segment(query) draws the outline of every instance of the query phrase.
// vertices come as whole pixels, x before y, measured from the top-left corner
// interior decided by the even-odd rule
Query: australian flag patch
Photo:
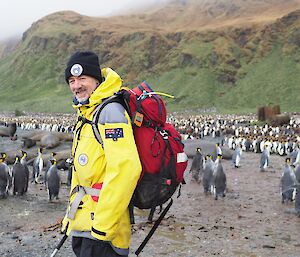
[[[107,139],[111,138],[115,141],[119,138],[123,138],[124,136],[123,132],[123,128],[113,128],[111,129],[105,129],[105,138]]]

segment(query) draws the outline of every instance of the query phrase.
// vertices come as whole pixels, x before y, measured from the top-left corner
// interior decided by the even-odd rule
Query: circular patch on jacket
[[[88,158],[86,154],[80,154],[78,158],[78,163],[82,166],[86,165],[88,161]]]
[[[74,64],[71,68],[71,70],[70,71],[73,76],[77,76],[77,77],[81,75],[83,70],[82,66],[79,64]]]

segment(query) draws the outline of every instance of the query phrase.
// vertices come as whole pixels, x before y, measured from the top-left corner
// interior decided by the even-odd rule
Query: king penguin
[[[51,162],[51,166],[47,172],[46,173],[45,177],[46,187],[48,191],[49,201],[51,202],[54,197],[58,200],[58,196],[60,187],[60,176],[59,176],[57,167],[55,159],[51,159],[50,162]]]
[[[298,183],[300,183],[300,164],[298,164],[295,169],[295,176]]]
[[[226,175],[223,168],[221,161],[222,157],[222,155],[218,155],[218,157],[217,157],[219,161],[217,163],[214,174],[213,175],[213,183],[215,191],[215,200],[217,200],[219,195],[220,195],[223,197],[225,197],[226,185]]]
[[[29,177],[29,169],[27,163],[27,153],[25,151],[21,150],[22,157],[21,158],[20,163],[24,166],[25,170],[26,178],[25,187],[25,191],[26,193],[28,189]]]
[[[236,149],[235,149],[232,157],[232,161],[235,168],[239,168],[240,166],[240,162],[242,153],[242,149],[241,149],[240,145],[237,145]]]
[[[201,182],[201,179],[203,171],[203,157],[201,152],[201,148],[199,147],[196,148],[196,153],[194,157],[193,156],[192,164],[190,170],[190,171],[192,174],[192,181],[199,183]]]
[[[32,182],[38,183],[38,179],[40,174],[41,174],[43,167],[42,150],[41,146],[39,149],[38,147],[38,154],[33,163],[33,173]]]
[[[7,198],[7,197],[9,193],[9,189],[11,185],[10,172],[8,165],[5,162],[6,155],[5,153],[1,153],[0,158],[0,199]]]
[[[267,146],[265,145],[264,144],[264,149],[262,153],[261,152],[260,165],[260,171],[264,172],[269,165],[269,160],[270,154]]]
[[[286,158],[284,169],[280,180],[281,191],[282,199],[282,203],[283,203],[294,200],[293,199],[294,187],[297,182],[296,177],[293,170],[292,169],[291,164],[291,160],[290,158]]]
[[[12,169],[13,181],[13,194],[23,195],[26,191],[25,192],[26,186],[26,180],[27,182],[26,175],[27,177],[26,172],[24,167],[20,162],[20,157],[16,155],[16,159]]]
[[[205,195],[212,192],[211,188],[213,184],[213,179],[214,165],[215,165],[213,161],[211,156],[209,155],[208,154],[205,158],[205,162],[203,174],[202,181],[203,186]]]

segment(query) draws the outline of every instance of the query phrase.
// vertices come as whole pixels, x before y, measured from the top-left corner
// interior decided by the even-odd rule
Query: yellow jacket
[[[140,175],[142,169],[134,139],[130,119],[127,113],[119,103],[109,104],[101,111],[106,113],[100,119],[98,126],[103,142],[103,147],[96,139],[93,133],[92,126],[86,123],[82,126],[82,121],[78,122],[75,129],[72,150],[72,155],[74,159],[71,188],[70,206],[78,193],[73,193],[78,185],[89,188],[100,186],[101,187],[99,198],[88,194],[84,195],[76,212],[75,216],[72,220],[66,216],[63,222],[65,224],[69,221],[67,235],[73,232],[90,232],[91,236],[100,240],[109,241],[117,248],[124,249],[128,249],[130,244],[131,230],[128,207],[130,201]],[[77,110],[79,116],[92,121],[95,109],[104,99],[111,96],[121,88],[122,82],[118,74],[109,68],[106,68],[102,70],[102,75],[105,79],[98,88],[94,91],[89,99],[89,103],[82,105],[73,105]],[[111,137],[114,133],[118,133],[117,137]],[[119,113],[112,113],[111,109]],[[117,109],[112,107],[117,105]],[[120,117],[120,111],[123,113]]]

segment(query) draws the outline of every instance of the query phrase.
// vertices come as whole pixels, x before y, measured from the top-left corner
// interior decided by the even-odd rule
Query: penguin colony
[[[39,113],[37,114],[28,114],[25,116],[14,117],[13,115],[0,115],[0,129],[2,129],[0,136],[6,136],[11,138],[11,140],[17,140],[17,133],[15,128],[29,132],[28,135],[18,139],[23,141],[23,147],[19,151],[9,152],[5,152],[5,149],[0,149],[0,198],[6,198],[11,194],[17,196],[27,194],[28,188],[38,184],[44,184],[47,191],[49,200],[58,199],[59,195],[59,190],[61,182],[60,176],[61,170],[68,170],[68,178],[67,185],[71,185],[71,173],[70,150],[62,153],[58,153],[57,158],[54,158],[55,152],[44,154],[44,150],[54,148],[64,141],[71,141],[74,125],[76,121],[75,115],[71,114],[67,114],[47,115]],[[36,147],[37,151],[30,149]],[[70,134],[67,137],[62,134]]]
[[[6,159],[7,156],[5,152],[0,153],[0,199],[6,198],[11,194],[17,196],[21,196],[27,193],[29,187],[33,187],[37,184],[45,184],[45,189],[48,193],[48,198],[50,202],[54,199],[59,199],[59,193],[61,182],[60,174],[64,169],[68,169],[68,178],[67,185],[70,186],[71,182],[71,167],[72,163],[65,162],[67,166],[63,167],[61,166],[59,167],[55,158],[54,159],[55,153],[52,153],[52,158],[48,160],[48,164],[44,167],[44,162],[42,154],[43,150],[42,148],[38,148],[38,152],[36,157],[32,160],[31,159],[32,168],[29,166],[27,158],[27,153],[22,150],[19,155],[15,156],[15,162],[11,166],[7,164]]]
[[[9,123],[16,123],[17,127],[23,130],[35,130],[37,129],[47,131],[65,132],[69,133],[73,132],[74,125],[76,122],[76,116],[73,114],[54,114],[50,116],[42,113],[38,113],[32,114],[29,113],[28,115],[15,117],[12,115],[6,115],[0,114],[0,125],[6,125]]]
[[[297,142],[300,143],[300,119],[297,115],[292,116],[289,123],[281,126],[271,126],[267,124],[258,125],[254,115],[250,116],[222,115],[196,115],[194,116],[172,115],[168,117],[168,122],[172,123],[183,136],[183,139],[190,138],[203,138],[208,136],[213,138],[222,136],[222,144],[226,143],[230,149],[234,150],[239,144],[243,151],[250,151],[260,153],[264,150],[264,145],[269,143],[270,149],[270,153],[274,153],[283,156],[291,153],[295,147]],[[60,114],[49,116],[42,114],[29,114],[25,116],[14,117],[0,114],[0,126],[4,126],[10,123],[16,123],[18,128],[25,130],[37,130],[72,133],[76,119],[75,114]]]
[[[170,116],[169,120],[183,136],[184,138],[199,139],[207,137],[213,137],[211,138],[221,137],[221,145],[226,144],[230,149],[234,150],[238,146],[242,147],[242,151],[262,153],[264,149],[264,145],[267,145],[271,154],[277,154],[281,156],[289,155],[300,142],[300,118],[296,115],[292,115],[289,123],[281,126],[273,126],[266,124],[259,125],[254,115],[250,116],[222,115],[200,115],[184,117],[185,116],[176,115],[178,116]]]
[[[226,193],[227,182],[226,175],[222,165],[222,152],[220,145],[225,146],[233,151],[232,158],[232,166],[237,169],[243,165],[243,152],[252,152],[260,154],[260,163],[257,164],[261,172],[265,172],[269,170],[270,162],[270,156],[274,154],[288,157],[290,161],[285,161],[284,165],[285,169],[282,175],[281,183],[282,197],[282,202],[294,201],[298,204],[295,210],[299,210],[300,198],[299,188],[300,166],[299,168],[300,154],[299,146],[300,142],[300,120],[298,115],[292,116],[289,123],[281,126],[271,126],[267,124],[258,125],[254,116],[241,116],[229,115],[225,116],[213,115],[204,115],[188,116],[172,115],[168,119],[178,130],[183,136],[183,138],[197,139],[206,138],[218,138],[219,142],[216,146],[215,150],[216,160],[209,155],[202,156],[200,148],[197,148],[191,169],[193,180],[203,185],[203,190],[205,194],[214,194],[216,201],[220,196],[224,197]],[[26,163],[26,153],[21,153],[19,157],[14,160],[13,168],[9,169],[7,164],[7,160],[4,152],[1,158],[0,165],[0,176],[1,180],[0,189],[0,197],[6,197],[11,189],[14,195],[25,194],[28,189],[27,184],[40,182],[41,173],[45,173],[43,180],[49,192],[49,200],[58,197],[57,188],[59,177],[58,161],[52,160],[48,157],[48,162],[46,166],[44,165],[45,161],[41,161],[42,151],[41,149],[35,155],[35,159],[31,162],[32,168],[32,172]],[[0,125],[6,125],[9,123],[16,122],[18,128],[24,130],[38,130],[55,132],[72,133],[75,122],[75,115],[62,115],[50,116],[39,114],[33,114],[31,115],[16,117],[0,116]],[[36,140],[31,139],[26,142],[26,147],[29,148],[36,144]],[[295,178],[288,180],[288,174],[295,174]],[[64,162],[66,167],[67,163],[65,157]],[[24,182],[25,186],[18,186]],[[49,189],[50,184],[54,189]],[[14,183],[16,180],[16,185],[14,190]]]
[[[215,151],[217,155],[216,159],[214,161],[211,155],[206,155],[204,158],[201,152],[201,148],[199,146],[196,150],[196,153],[193,159],[192,164],[190,169],[190,173],[192,173],[192,181],[200,184],[202,182],[204,193],[206,195],[210,194],[214,194],[216,201],[219,196],[225,197],[226,191],[226,175],[222,165],[222,151],[217,142]]]
[[[254,119],[236,116],[234,119],[218,119],[211,117],[203,119],[199,116],[186,119],[180,119],[173,117],[171,119],[182,133],[186,133],[185,135],[187,139],[214,138],[214,141],[219,140],[223,146],[232,150],[232,165],[233,169],[239,169],[243,164],[244,152],[252,152],[260,154],[260,161],[257,165],[259,172],[274,172],[270,164],[272,155],[286,156],[286,160],[282,159],[283,170],[280,180],[280,197],[283,204],[290,202],[295,202],[295,212],[300,218],[300,121],[299,116],[292,117],[289,124],[273,127],[267,124],[259,125],[252,125],[252,123],[256,123]],[[225,197],[227,188],[226,170],[225,172],[222,165],[222,151],[220,148],[220,143],[216,143],[215,153],[203,156],[200,147],[196,149],[190,170],[192,174],[192,182],[196,182],[203,185],[204,195],[214,194],[216,201],[219,196]],[[213,159],[211,155],[217,155],[219,158]]]

